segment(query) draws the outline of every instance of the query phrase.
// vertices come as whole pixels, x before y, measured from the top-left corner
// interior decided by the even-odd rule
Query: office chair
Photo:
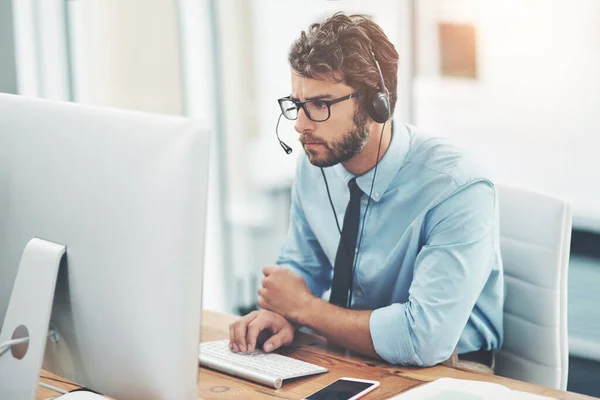
[[[496,358],[495,374],[566,391],[568,371],[567,296],[568,269],[572,221],[571,206],[562,200],[529,190],[501,185],[497,185],[499,201],[500,239],[501,252],[503,260],[506,291],[504,310],[504,343]]]

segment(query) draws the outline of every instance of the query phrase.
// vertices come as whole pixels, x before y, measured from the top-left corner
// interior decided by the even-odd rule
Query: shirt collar
[[[392,135],[391,142],[386,152],[379,162],[371,196],[372,200],[379,202],[384,195],[390,184],[399,171],[402,167],[408,154],[410,142],[410,135],[407,127],[403,124],[394,122],[392,125]],[[365,194],[369,195],[375,171],[374,167],[366,173],[357,177],[357,184]],[[332,167],[338,176],[343,179],[346,185],[356,175],[348,172],[340,162]]]

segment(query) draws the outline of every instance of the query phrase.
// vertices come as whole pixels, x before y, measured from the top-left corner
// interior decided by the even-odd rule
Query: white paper
[[[437,380],[423,385],[398,395],[389,400],[501,400],[509,398],[512,400],[551,400],[551,398],[543,396],[517,391],[511,390],[504,386],[494,383],[448,378],[441,378]]]

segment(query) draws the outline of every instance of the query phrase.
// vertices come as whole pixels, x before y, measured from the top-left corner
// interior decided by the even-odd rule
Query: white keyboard
[[[274,353],[266,353],[260,350],[249,353],[235,353],[228,348],[229,340],[219,340],[221,341],[205,342],[200,344],[199,353],[199,361],[201,365],[229,374],[247,379],[279,389],[283,380],[327,372],[326,368],[289,357]]]

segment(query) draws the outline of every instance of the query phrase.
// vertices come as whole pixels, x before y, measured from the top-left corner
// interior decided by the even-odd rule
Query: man
[[[446,140],[429,136],[397,121],[387,120],[396,103],[398,54],[380,27],[364,16],[349,16],[339,13],[321,23],[314,24],[296,40],[289,53],[292,89],[291,96],[279,100],[284,117],[295,120],[295,127],[306,154],[300,157],[293,189],[289,232],[275,267],[265,267],[262,287],[258,292],[260,310],[249,314],[230,326],[230,348],[237,352],[254,351],[260,332],[268,334],[262,349],[268,352],[293,341],[295,326],[306,326],[345,348],[398,365],[431,366],[454,357],[481,363],[493,369],[493,352],[502,345],[503,276],[499,247],[497,198],[494,185],[471,158]],[[376,111],[378,98],[385,95],[389,101],[389,113]],[[331,288],[329,302],[321,298]]]

